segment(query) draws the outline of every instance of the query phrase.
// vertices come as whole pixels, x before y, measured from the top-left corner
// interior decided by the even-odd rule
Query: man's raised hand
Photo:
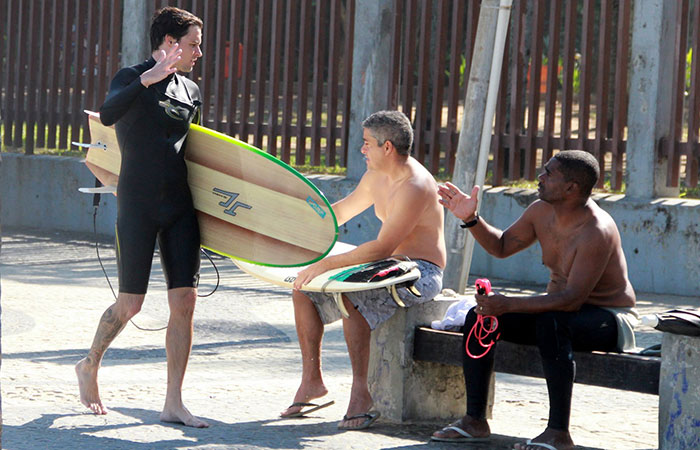
[[[142,84],[147,87],[164,79],[171,74],[177,71],[177,68],[173,66],[180,60],[182,51],[179,47],[179,43],[175,43],[166,51],[162,49],[154,52],[153,56],[157,63],[150,69],[142,74],[140,77]]]
[[[446,207],[458,218],[464,221],[473,219],[477,210],[479,186],[474,186],[470,195],[464,194],[458,187],[448,181],[445,185],[438,186],[438,193],[440,197],[439,202]]]

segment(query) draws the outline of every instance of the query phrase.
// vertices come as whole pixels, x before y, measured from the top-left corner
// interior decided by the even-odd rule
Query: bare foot
[[[186,407],[182,404],[178,407],[171,407],[166,405],[160,415],[160,420],[163,422],[180,423],[186,426],[197,428],[208,428],[210,425],[206,422],[192,415]]]
[[[469,434],[473,437],[478,439],[490,437],[490,428],[486,419],[477,419],[467,415],[465,415],[462,419],[447,426],[458,427]],[[464,436],[453,430],[443,430],[445,429],[434,432],[432,436],[439,439],[447,439],[462,438]]]
[[[102,403],[99,396],[99,390],[97,382],[97,367],[92,368],[87,357],[76,363],[75,369],[79,384],[80,398],[81,403],[88,408],[95,414],[102,415],[107,414],[108,410]]]
[[[297,391],[294,398],[293,403],[307,403],[315,399],[320,398],[326,395],[329,392],[322,381],[321,382],[307,383],[302,382]],[[301,406],[290,406],[280,413],[280,417],[284,418],[299,412],[304,408]]]
[[[515,450],[543,450],[544,447],[536,445],[538,443],[548,444],[550,446],[558,450],[573,450],[575,446],[569,432],[567,431],[553,429],[548,427],[542,434],[532,439],[531,444],[525,443],[517,443],[514,447]]]
[[[368,413],[371,409],[373,405],[373,401],[368,391],[366,391],[355,395],[351,395],[351,397],[345,417],[352,417],[359,414]],[[365,417],[361,417],[356,419],[342,419],[337,428],[344,429],[351,429],[359,427],[367,418]]]

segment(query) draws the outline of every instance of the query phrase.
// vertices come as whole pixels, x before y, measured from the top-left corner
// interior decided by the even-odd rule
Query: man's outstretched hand
[[[474,186],[470,195],[465,194],[457,186],[447,181],[445,184],[438,187],[438,193],[440,197],[439,202],[446,207],[458,218],[468,222],[474,218],[477,210],[479,186]]]

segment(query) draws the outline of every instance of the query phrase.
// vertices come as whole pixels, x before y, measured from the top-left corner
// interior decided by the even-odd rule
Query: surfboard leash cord
[[[99,264],[111,291],[116,303],[117,299],[117,294],[116,294],[110,279],[103,264],[99,251],[99,244],[96,226],[96,219],[99,205],[100,193],[95,193],[93,200],[93,229],[95,237],[95,248],[98,261]],[[197,294],[198,297],[207,297],[212,295],[218,288],[220,284],[220,274],[215,263],[208,253],[201,248],[200,251],[205,255],[212,265],[216,273],[216,284],[212,291],[206,294]],[[161,331],[167,329],[167,325],[160,328],[146,328],[138,325],[130,318],[130,322],[138,329],[142,331]]]
[[[486,316],[481,314],[477,314],[477,318],[468,335],[465,342],[465,350],[468,356],[473,359],[478,359],[484,357],[491,349],[500,336],[500,333],[493,338],[490,342],[486,343],[486,339],[497,331],[498,327],[498,319],[494,316]],[[491,285],[489,280],[484,278],[476,280],[475,284],[477,292],[481,295],[486,295],[491,292]],[[469,344],[472,337],[477,340],[480,346],[485,349],[482,353],[474,355],[469,348]]]

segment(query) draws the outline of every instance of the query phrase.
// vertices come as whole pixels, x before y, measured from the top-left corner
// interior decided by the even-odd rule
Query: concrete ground
[[[95,255],[94,238],[90,235],[4,229],[0,267],[2,279],[2,449],[298,449],[302,448],[403,449],[511,448],[514,443],[539,434],[546,424],[547,398],[543,380],[498,374],[491,443],[470,446],[429,442],[429,436],[440,424],[392,424],[380,421],[368,431],[340,432],[336,424],[345,412],[350,390],[350,368],[340,323],[326,328],[323,357],[325,380],[335,404],[304,419],[279,419],[277,414],[290,403],[298,385],[301,368],[289,292],[251,279],[226,259],[214,258],[221,277],[219,289],[212,296],[200,299],[195,314],[194,343],[184,387],[184,400],[190,411],[211,423],[210,429],[195,429],[159,422],[158,417],[164,398],[166,380],[165,331],[142,331],[129,324],[106,355],[100,375],[101,396],[111,412],[104,416],[90,415],[80,403],[73,366],[87,352],[100,317],[113,299]],[[574,387],[571,435],[581,448],[610,449],[648,449],[657,447],[658,397],[580,385]],[[159,328],[167,323],[167,305],[162,274],[156,258],[149,293],[143,309],[133,322],[140,327]],[[698,306],[698,299],[639,294],[641,311],[664,311],[674,306]],[[100,240],[101,256],[113,284],[117,282],[112,242]],[[203,259],[201,294],[211,291],[217,278],[210,264]],[[660,341],[660,333],[646,329],[638,334],[643,347]],[[492,280],[495,289],[515,288],[502,280]]]

